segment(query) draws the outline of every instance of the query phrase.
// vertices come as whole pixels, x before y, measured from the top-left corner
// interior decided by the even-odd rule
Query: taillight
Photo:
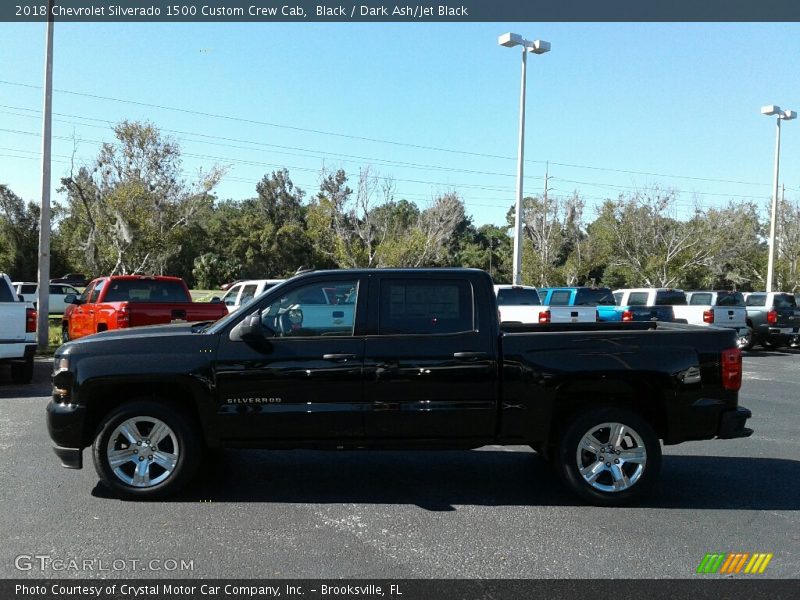
[[[540,311],[538,316],[538,320],[540,324],[547,324],[551,322],[551,314],[549,310],[544,310],[546,311]]]
[[[129,311],[127,303],[123,303],[117,310],[116,315],[117,328],[125,328],[129,326]]]
[[[773,325],[777,323],[777,311],[773,309],[774,310],[770,310],[767,314],[767,323]]]
[[[708,324],[714,323],[714,313],[713,309],[711,310],[705,310],[703,313],[703,322],[706,323],[710,323]]]
[[[622,314],[622,321],[627,322],[633,321],[633,313],[629,310],[625,310]]]
[[[37,313],[36,309],[30,308],[26,308],[26,333],[35,333],[37,324]]]
[[[731,348],[721,352],[721,363],[722,385],[724,389],[736,391],[740,389],[742,377],[742,357],[740,348]]]

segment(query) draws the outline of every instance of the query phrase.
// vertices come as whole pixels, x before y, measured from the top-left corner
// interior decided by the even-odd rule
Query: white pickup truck
[[[10,363],[11,369],[11,378],[14,383],[29,383],[33,375],[33,359],[36,347],[36,328],[37,314],[31,303],[20,300],[14,291],[9,278],[6,274],[0,272],[0,363]]]
[[[494,289],[497,299],[501,322],[512,322],[526,324],[569,323],[593,323],[598,320],[596,306],[550,306],[542,305],[541,300],[535,287],[529,286],[495,285]]]
[[[752,332],[747,323],[747,311],[743,294],[735,291],[686,291],[687,305],[674,305],[673,308],[676,319],[685,319],[689,324],[727,328],[736,330],[739,348],[745,348],[751,346]]]

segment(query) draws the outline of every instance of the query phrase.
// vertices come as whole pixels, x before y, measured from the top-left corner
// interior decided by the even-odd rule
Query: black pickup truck
[[[180,324],[100,333],[61,345],[54,358],[53,397],[47,408],[47,423],[57,454],[66,468],[82,468],[82,449],[92,445],[95,467],[102,481],[120,496],[149,499],[175,492],[198,471],[206,450],[225,447],[349,449],[469,449],[491,444],[532,446],[553,462],[562,480],[586,501],[600,505],[622,505],[640,496],[656,480],[661,464],[661,445],[701,439],[747,437],[753,432],[744,426],[751,413],[737,404],[743,366],[734,331],[668,323],[603,323],[500,326],[492,279],[485,272],[469,269],[317,271],[295,277],[269,290],[243,310],[210,324]]]

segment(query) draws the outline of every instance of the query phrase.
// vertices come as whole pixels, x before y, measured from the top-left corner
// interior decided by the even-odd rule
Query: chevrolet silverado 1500
[[[635,500],[653,484],[661,466],[661,446],[690,440],[746,437],[753,432],[744,426],[751,412],[737,405],[742,369],[735,331],[668,323],[500,324],[492,280],[484,271],[468,269],[382,269],[311,272],[277,285],[244,308],[212,324],[183,324],[102,333],[61,345],[54,358],[53,397],[46,410],[49,432],[64,467],[82,468],[82,450],[90,445],[99,478],[116,494],[136,498],[152,498],[175,492],[200,469],[206,448],[234,447],[348,449],[470,449],[489,444],[531,445],[554,463],[561,479],[586,501],[601,505],[621,505]],[[304,301],[328,290],[342,291],[343,305],[331,304],[307,323]]]

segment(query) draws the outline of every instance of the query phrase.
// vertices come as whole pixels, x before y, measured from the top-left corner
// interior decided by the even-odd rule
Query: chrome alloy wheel
[[[595,489],[604,492],[620,492],[631,488],[642,476],[646,467],[647,455],[645,445],[640,435],[629,426],[619,423],[611,422],[596,425],[586,432],[581,439],[576,454],[578,470],[585,481]]]
[[[145,416],[137,416],[124,421],[114,430],[109,439],[106,451],[106,456],[108,463],[116,477],[121,481],[134,487],[145,488],[155,486],[167,479],[173,472],[177,464],[180,451],[176,435],[169,426],[157,418]]]

